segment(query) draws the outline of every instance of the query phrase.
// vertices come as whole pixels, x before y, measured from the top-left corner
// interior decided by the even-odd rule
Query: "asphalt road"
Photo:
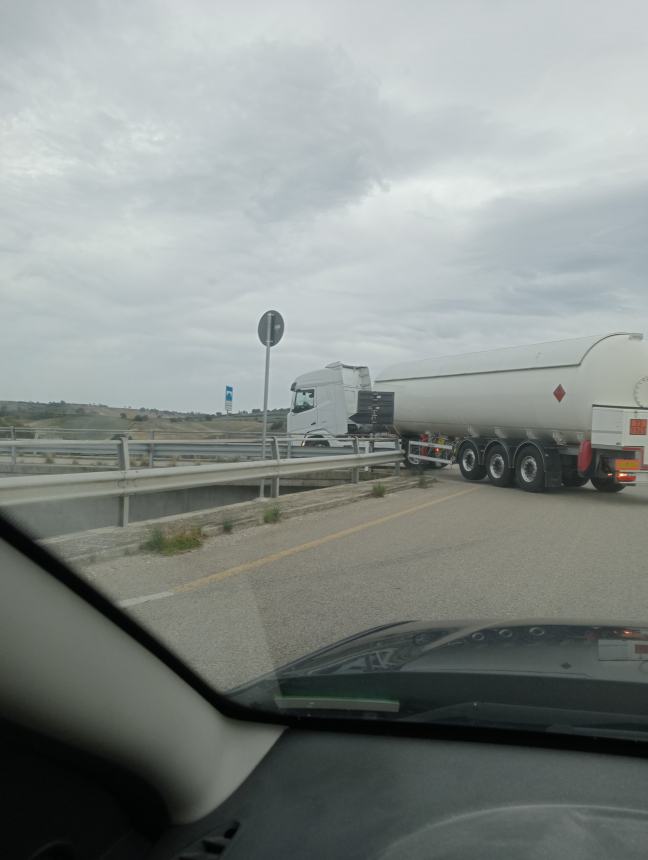
[[[603,495],[588,487],[536,494],[464,482],[453,469],[442,472],[438,481],[425,489],[413,489],[282,522],[209,539],[201,549],[169,559],[144,554],[85,567],[85,575],[135,616],[220,689],[230,687],[321,646],[371,626],[403,619],[500,618],[569,618],[648,624],[648,488],[629,488],[617,495]]]

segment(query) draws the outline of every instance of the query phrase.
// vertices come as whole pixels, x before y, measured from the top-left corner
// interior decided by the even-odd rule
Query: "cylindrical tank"
[[[424,431],[455,437],[476,436],[554,441],[560,444],[578,443],[590,437],[593,404],[648,408],[648,345],[642,334],[614,333],[608,335],[579,338],[504,349],[427,359],[396,365],[385,369],[375,381],[375,389],[395,393],[395,427],[401,435],[418,435]]]

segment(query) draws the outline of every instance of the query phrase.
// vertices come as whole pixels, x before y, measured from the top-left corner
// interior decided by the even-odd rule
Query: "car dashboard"
[[[229,860],[278,857],[331,858],[378,858],[382,860],[416,860],[420,858],[547,858],[552,857],[625,858],[644,857],[648,836],[648,763],[641,758],[569,749],[329,731],[288,730],[240,788],[216,812],[194,825],[171,829],[152,852],[154,860],[225,857]]]

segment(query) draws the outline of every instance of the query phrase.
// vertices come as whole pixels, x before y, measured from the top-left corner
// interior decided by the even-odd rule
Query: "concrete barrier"
[[[255,500],[182,515],[130,524],[126,527],[103,528],[41,540],[41,544],[72,564],[80,564],[109,559],[136,553],[157,527],[169,533],[195,528],[200,528],[205,536],[223,533],[223,521],[228,521],[236,530],[262,524],[264,510],[268,504],[280,504],[283,519],[326,510],[357,501],[371,496],[373,482],[367,481],[357,484],[331,487],[288,495],[278,500]],[[379,479],[389,492],[412,488],[417,484],[417,477],[406,476]]]

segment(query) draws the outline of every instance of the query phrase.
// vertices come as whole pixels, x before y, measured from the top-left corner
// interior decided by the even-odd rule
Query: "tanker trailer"
[[[615,492],[648,479],[648,345],[641,334],[615,333],[414,361],[389,367],[378,376],[375,386],[395,394],[395,427],[401,436],[408,461],[438,467],[457,462],[463,477],[471,482],[487,478],[498,487],[514,484],[531,493],[562,485],[581,486],[589,480],[601,492]]]

